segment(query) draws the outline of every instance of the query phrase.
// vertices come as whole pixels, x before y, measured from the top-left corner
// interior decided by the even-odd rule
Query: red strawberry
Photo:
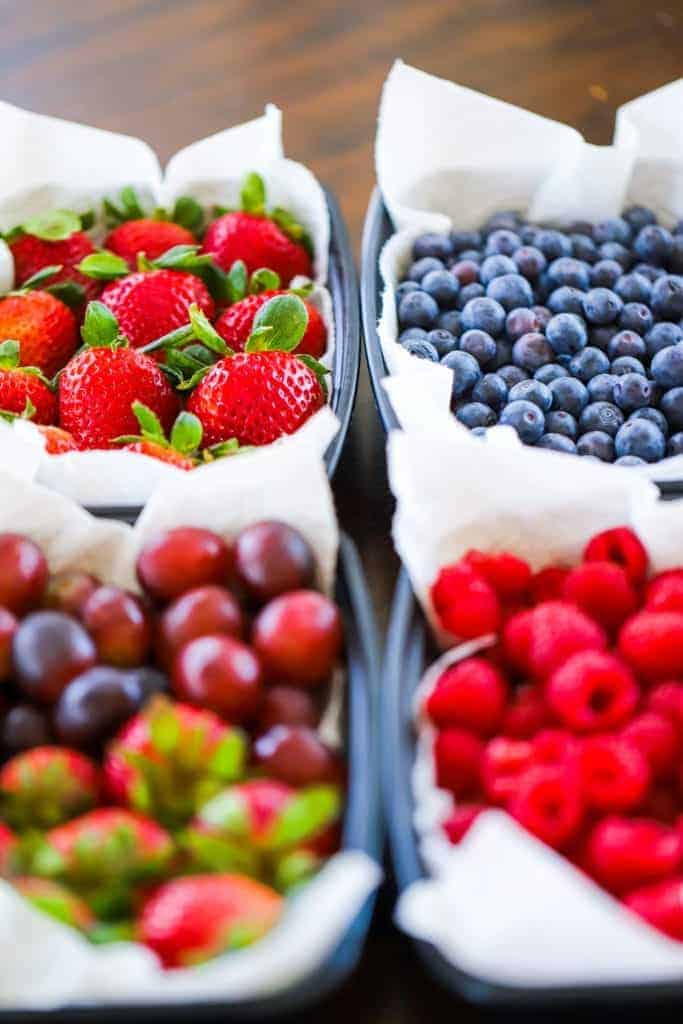
[[[0,412],[12,414],[8,418],[27,418],[38,424],[48,425],[54,423],[57,405],[56,398],[51,388],[39,369],[20,365],[20,344],[13,340],[0,341]]]
[[[4,823],[0,822],[0,876],[5,877],[12,873],[13,866],[17,850],[18,842],[17,838],[11,830]]]
[[[196,965],[226,951],[243,947],[262,937],[275,923],[281,911],[282,899],[275,891],[258,882],[240,875],[218,874],[179,878],[160,887],[146,903],[138,921],[138,939],[153,950],[166,968]]]
[[[146,813],[153,813],[158,820],[171,825],[183,824],[209,799],[243,774],[246,749],[245,739],[240,731],[226,724],[211,712],[157,697],[148,703],[144,710],[126,723],[110,747],[104,765],[105,785],[109,796],[116,802]]]
[[[55,426],[39,426],[38,429],[45,439],[45,451],[49,454],[53,455],[62,454],[72,451],[77,451],[78,447],[72,435],[67,431]]]
[[[158,417],[165,430],[169,429],[179,409],[179,401],[157,363],[149,357],[125,346],[119,334],[116,320],[102,303],[96,302],[88,305],[83,331],[86,348],[72,359],[60,376],[58,401],[60,426],[71,433],[80,448],[113,448],[115,438],[135,432],[138,423],[131,406],[137,400],[149,407]]]
[[[74,212],[62,210],[53,210],[47,214],[33,218],[11,233],[9,243],[14,261],[16,284],[23,285],[37,274],[51,266],[60,268],[47,278],[50,289],[55,285],[70,284],[76,285],[82,302],[96,298],[100,290],[100,284],[85,276],[76,269],[81,260],[94,252],[95,248],[90,238],[83,230],[83,220]]]
[[[5,820],[19,828],[35,828],[50,827],[67,820],[95,805],[99,796],[100,782],[98,769],[90,759],[65,747],[41,746],[14,756],[0,769],[0,797],[2,801],[2,815]]]
[[[271,298],[288,293],[282,290],[271,289],[257,294],[249,295],[225,309],[214,325],[216,330],[232,350],[243,351],[251,333],[255,316],[259,309]],[[310,302],[303,300],[308,314],[308,323],[302,339],[293,351],[300,354],[308,354],[317,359],[323,355],[327,346],[327,329],[320,313]]]
[[[202,252],[212,255],[221,268],[227,271],[236,260],[243,260],[250,274],[261,268],[267,268],[278,274],[286,286],[296,276],[312,277],[312,262],[307,250],[305,231],[285,211],[275,210],[268,216],[265,209],[265,189],[263,181],[257,174],[251,173],[246,178],[241,195],[242,210],[225,213],[209,225],[204,236]]]
[[[38,909],[61,922],[86,933],[95,923],[95,918],[87,902],[64,886],[52,880],[40,877],[24,876],[13,880],[13,885],[21,894],[27,900]]]
[[[48,378],[54,376],[66,363],[75,351],[78,343],[76,319],[71,310],[62,302],[46,291],[39,290],[10,293],[0,300],[0,341],[11,339],[20,342],[23,365],[37,366]]]
[[[124,222],[111,231],[105,241],[105,247],[124,259],[132,271],[136,269],[138,254],[143,254],[150,261],[155,260],[170,249],[178,245],[196,245],[196,238],[187,228],[169,221],[142,218]]]
[[[202,437],[202,428],[198,418],[189,413],[180,412],[171,430],[170,439],[167,439],[162,426],[155,414],[141,402],[135,401],[131,407],[140,427],[141,434],[137,436],[130,435],[115,439],[123,445],[123,449],[152,457],[186,471],[193,469],[197,462],[197,456]]]

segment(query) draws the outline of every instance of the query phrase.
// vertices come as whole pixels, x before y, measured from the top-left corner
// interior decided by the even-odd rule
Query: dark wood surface
[[[574,125],[596,144],[610,141],[616,106],[683,74],[683,0],[405,0],[300,0],[294,3],[257,0],[0,0],[0,97],[28,108],[141,136],[166,160],[175,150],[193,140],[259,114],[268,100],[284,108],[287,154],[308,164],[338,195],[358,249],[363,216],[374,177],[372,153],[380,85],[397,55],[424,69]],[[423,974],[408,944],[390,925],[391,891],[383,895],[364,962],[351,982],[317,1011],[298,1017],[305,1021],[424,1022],[457,1014],[470,1020],[486,1016],[443,995]],[[386,488],[383,441],[364,373],[352,430],[335,484],[341,519],[358,540],[371,582],[380,623],[385,624],[396,567],[388,535],[391,507]]]

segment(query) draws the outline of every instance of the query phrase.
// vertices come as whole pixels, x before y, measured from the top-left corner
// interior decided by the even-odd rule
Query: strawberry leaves
[[[23,234],[28,234],[45,241],[62,241],[67,239],[73,234],[82,230],[82,218],[71,211],[57,209],[44,214],[31,218],[22,225]]]
[[[136,193],[132,186],[126,186],[121,191],[119,199],[120,206],[116,206],[112,201],[106,198],[103,203],[109,226],[113,226],[126,221],[145,218],[145,213],[140,204]]]
[[[38,367],[30,366],[22,366],[20,362],[20,342],[14,339],[7,339],[0,343],[0,370],[8,371],[17,370],[22,373],[36,377],[43,383],[52,390],[54,390],[52,383],[46,378]],[[27,412],[27,408],[20,414],[20,418],[30,418],[35,413],[35,409],[30,402],[31,406],[31,411]]]
[[[299,223],[291,213],[280,207],[276,207],[268,211],[266,205],[266,189],[264,179],[257,173],[252,171],[247,174],[243,182],[240,194],[241,208],[243,212],[256,216],[265,216],[272,220],[288,238],[304,247],[312,258],[313,250],[311,239],[303,225]]]
[[[81,330],[81,336],[84,343],[87,347],[106,347],[110,348],[125,347],[128,343],[126,338],[120,333],[118,322],[113,314],[103,302],[93,301],[87,305],[84,321]]]
[[[245,346],[244,352],[270,351],[274,350],[291,351],[296,348],[303,337],[308,323],[308,314],[304,303],[298,296],[290,294],[273,297],[260,308],[254,318],[252,332]]]
[[[171,217],[172,221],[181,226],[186,228],[195,234],[199,234],[202,229],[204,220],[204,216],[202,208],[198,202],[191,197],[185,196],[181,196],[176,200]]]
[[[74,268],[84,275],[95,279],[108,281],[127,276],[131,272],[127,262],[121,257],[107,250],[101,250],[87,256]]]
[[[204,214],[201,206],[194,198],[187,196],[178,197],[170,214],[162,207],[157,208],[150,214],[145,212],[133,187],[127,186],[121,190],[118,205],[108,199],[104,199],[104,207],[109,226],[112,227],[131,220],[151,219],[159,221],[171,221],[197,234],[202,230],[204,219]]]
[[[197,417],[185,411],[181,412],[176,419],[170,433],[170,438],[167,438],[162,425],[156,414],[142,402],[135,400],[131,407],[140,427],[140,435],[124,435],[113,439],[115,443],[128,444],[140,441],[148,441],[167,449],[172,449],[187,457],[195,457],[200,447],[203,434],[202,424]]]

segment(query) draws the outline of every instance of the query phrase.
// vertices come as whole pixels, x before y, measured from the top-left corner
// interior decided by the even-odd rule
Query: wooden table
[[[193,140],[258,115],[269,100],[284,109],[287,154],[309,165],[338,195],[357,246],[374,175],[372,151],[380,88],[395,56],[422,68],[575,126],[596,144],[610,141],[616,107],[683,74],[683,2],[679,0],[514,0],[343,0],[302,0],[286,4],[271,0],[23,0],[0,0],[0,97],[22,106],[146,138],[163,159]],[[391,892],[383,896],[363,965],[343,991],[300,1020],[418,1022],[458,1013],[467,1020],[485,1016],[446,997],[423,974],[408,945],[390,925]],[[385,623],[396,567],[388,535],[391,505],[386,486],[383,441],[365,375],[349,439],[335,485],[341,520],[359,542],[372,585],[380,623]]]

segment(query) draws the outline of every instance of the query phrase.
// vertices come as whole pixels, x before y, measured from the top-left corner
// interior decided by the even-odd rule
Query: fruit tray
[[[464,627],[464,603],[450,605],[461,626],[457,641],[445,629],[444,595],[432,585],[460,557],[476,574],[482,553],[516,552],[538,570],[547,566],[577,566],[592,531],[608,528],[604,541],[621,520],[646,538],[655,573],[681,564],[679,505],[656,499],[654,488],[631,479],[608,484],[599,468],[577,461],[575,479],[563,482],[557,469],[542,478],[527,452],[517,474],[500,453],[486,455],[472,467],[464,440],[456,434],[448,439],[414,427],[392,435],[389,451],[390,481],[398,503],[393,535],[404,564],[395,592],[383,660],[381,702],[383,804],[392,861],[401,895],[396,920],[413,938],[426,967],[444,986],[476,1003],[512,1007],[680,999],[679,947],[629,917],[582,875],[517,827],[513,841],[507,815],[489,811],[470,837],[464,834],[475,819],[456,820],[459,805],[483,796],[445,797],[456,782],[435,781],[431,761],[436,728],[446,728],[444,719],[430,731],[424,716],[452,714],[442,702],[425,711],[427,695],[438,692],[437,676],[464,659],[482,660],[495,638],[490,628]],[[582,843],[588,831],[573,839],[567,853],[571,861],[592,870]],[[503,669],[510,654],[506,628],[502,658],[494,652],[490,663]],[[439,507],[438,528],[425,534],[425,523],[435,523],[433,508]],[[551,952],[543,947],[549,928],[556,933]],[[486,704],[483,696],[469,711],[478,718]],[[423,460],[425,448],[433,451],[433,471]],[[605,546],[582,557],[607,558]],[[506,735],[535,736],[510,725]],[[516,865],[514,878],[500,867],[508,863]],[[601,603],[601,610],[618,608],[615,600]],[[563,777],[571,778],[571,760],[566,760]],[[680,647],[676,669],[663,670],[680,677]],[[510,812],[523,822],[519,802]],[[607,566],[609,576],[627,571]],[[444,649],[449,653],[435,666],[435,660]],[[651,683],[642,692],[650,702]]]

